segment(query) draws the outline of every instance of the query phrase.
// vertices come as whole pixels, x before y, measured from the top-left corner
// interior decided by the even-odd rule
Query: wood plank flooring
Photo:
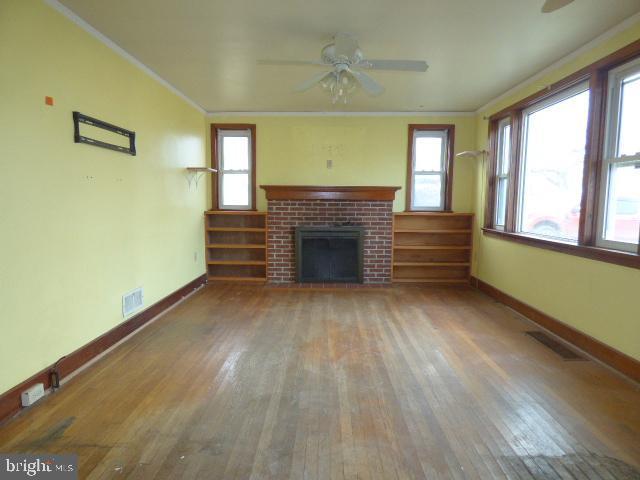
[[[82,478],[325,479],[640,479],[640,388],[592,361],[567,361],[524,333],[536,328],[513,312],[469,287],[395,287],[383,289],[292,289],[218,284],[206,287],[83,372],[37,406],[0,426],[0,452],[78,453]]]

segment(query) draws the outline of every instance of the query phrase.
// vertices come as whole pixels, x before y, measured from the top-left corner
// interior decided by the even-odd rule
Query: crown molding
[[[301,117],[400,117],[475,117],[477,113],[472,111],[466,112],[439,112],[417,111],[376,111],[366,112],[338,111],[225,111],[208,111],[206,114],[208,118],[217,117],[267,117],[271,116],[278,117],[286,117],[288,116]]]
[[[497,103],[525,88],[545,76],[566,65],[580,56],[602,44],[616,35],[628,29],[640,21],[640,12],[638,12],[582,46],[576,50],[555,62],[534,75],[523,81],[491,100],[481,107],[476,110],[475,114],[479,115],[484,112]]]
[[[138,59],[126,51],[109,38],[100,32],[64,5],[57,0],[44,0],[45,3],[63,15],[116,53],[120,56],[134,65],[197,110],[202,114],[206,114],[206,111],[198,104],[143,63]]]

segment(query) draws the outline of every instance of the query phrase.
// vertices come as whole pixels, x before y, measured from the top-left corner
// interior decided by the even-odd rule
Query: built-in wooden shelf
[[[457,217],[455,216],[462,217],[466,217],[474,214],[455,212],[445,212],[423,211],[408,211],[404,212],[393,213],[395,217],[399,217],[408,216],[412,217],[429,216],[437,215],[439,217]]]
[[[266,244],[207,244],[206,247],[216,249],[228,249],[249,248],[262,249],[266,248]]]
[[[266,283],[266,277],[252,277],[230,276],[209,276],[207,281],[213,281],[213,282],[217,281],[228,282],[238,282],[259,283]]]
[[[439,245],[395,245],[393,248],[396,250],[470,250],[472,246],[461,246]]]
[[[468,279],[447,279],[425,278],[394,278],[393,281],[395,283],[421,283],[444,284],[468,284]]]
[[[393,266],[468,266],[471,264],[468,262],[394,262]]]
[[[266,265],[266,261],[262,260],[211,260],[207,261],[208,265]]]
[[[208,281],[216,281],[262,283],[266,282],[267,274],[266,247],[267,241],[266,212],[244,211],[213,210],[205,212],[205,243],[207,254]]]
[[[207,228],[208,231],[231,232],[265,232],[265,228],[242,227],[211,227]]]
[[[396,229],[395,232],[400,233],[421,233],[434,234],[438,233],[443,234],[456,234],[467,233],[467,234],[472,232],[471,230],[449,229],[435,229],[431,230],[417,229]]]
[[[471,263],[473,214],[445,212],[402,212],[394,215],[393,244],[393,270],[392,281],[397,283],[446,284],[463,284],[469,281]]]
[[[206,212],[205,211],[205,215],[214,215],[218,216],[225,215],[239,216],[237,215],[250,216],[254,215],[257,216],[263,216],[267,213],[258,211],[246,210],[240,210],[242,211],[234,210],[211,210]]]

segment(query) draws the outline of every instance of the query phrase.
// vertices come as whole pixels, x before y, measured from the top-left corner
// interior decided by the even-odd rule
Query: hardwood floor
[[[640,388],[592,361],[566,361],[524,333],[535,328],[519,316],[480,293],[465,287],[396,287],[381,289],[308,290],[217,284],[201,290],[82,373],[36,407],[0,426],[0,452],[78,453],[81,478],[335,479],[477,479],[505,478],[617,479],[640,478]]]

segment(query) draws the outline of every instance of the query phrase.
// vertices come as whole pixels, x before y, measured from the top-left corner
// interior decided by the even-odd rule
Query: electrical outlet
[[[197,251],[194,251],[193,256],[194,262],[197,262],[198,258],[198,254]]]
[[[27,407],[33,404],[39,400],[45,395],[43,383],[38,383],[21,393],[21,402],[23,407]]]
[[[327,169],[332,169],[333,165],[333,160],[329,159],[326,162]]]

